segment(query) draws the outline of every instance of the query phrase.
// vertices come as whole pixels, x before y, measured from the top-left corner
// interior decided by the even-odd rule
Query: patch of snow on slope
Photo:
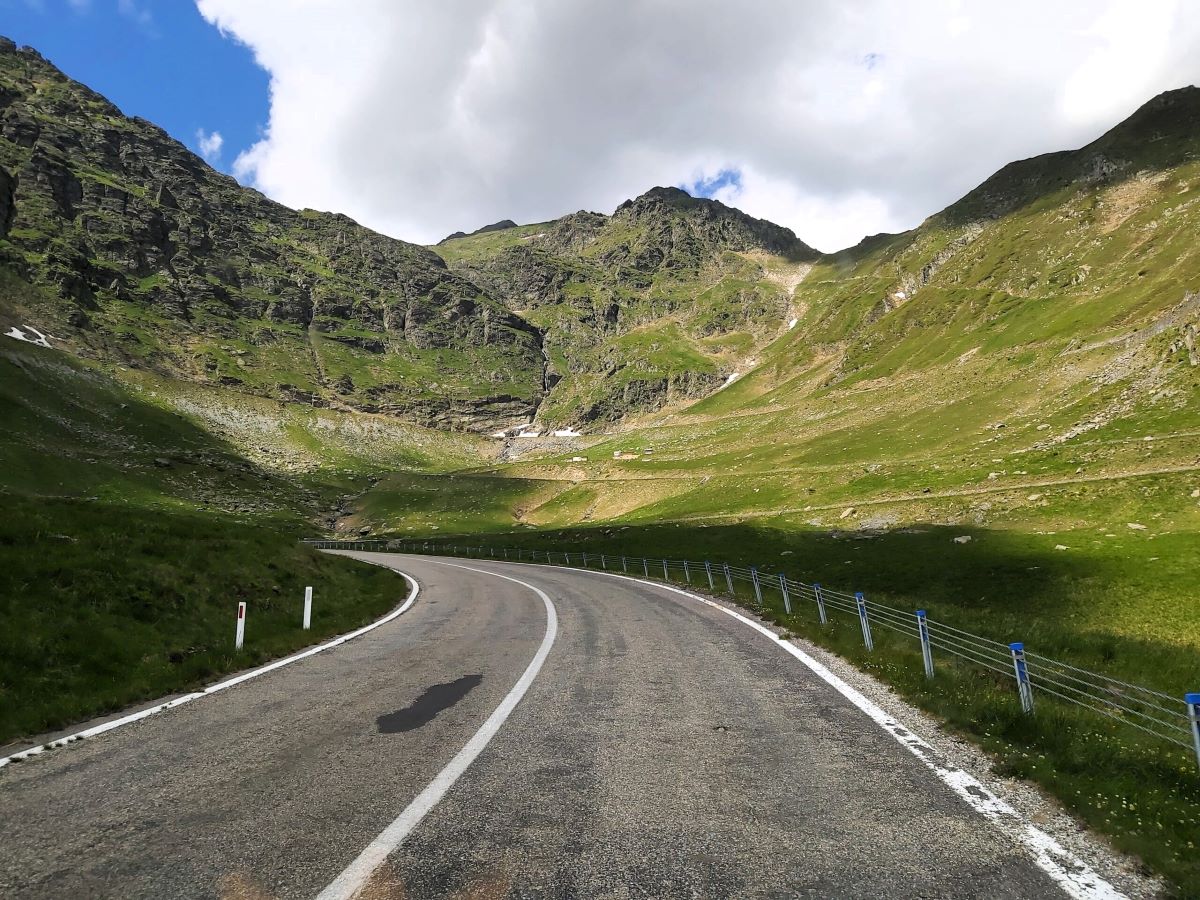
[[[10,327],[9,331],[5,333],[5,336],[47,348],[51,347],[46,335],[31,326],[25,325],[23,330],[15,326]],[[28,336],[27,332],[36,336],[32,337]]]

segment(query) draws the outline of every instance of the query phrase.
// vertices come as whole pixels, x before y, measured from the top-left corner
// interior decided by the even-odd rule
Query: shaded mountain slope
[[[271,396],[392,413],[444,427],[476,427],[528,417],[541,397],[542,365],[539,333],[425,249],[379,235],[340,215],[287,209],[215,171],[152,123],[124,116],[104,98],[63,75],[35,52],[0,40],[0,257],[15,272],[44,290],[38,308],[15,311],[69,342],[78,353]]]

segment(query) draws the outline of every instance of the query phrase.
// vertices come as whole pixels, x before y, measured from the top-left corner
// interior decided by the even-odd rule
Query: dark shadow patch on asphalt
[[[482,682],[483,674],[474,674],[461,677],[453,681],[432,686],[406,708],[377,717],[377,723],[380,734],[390,734],[406,732],[420,727],[431,721],[441,712],[455,705]]]

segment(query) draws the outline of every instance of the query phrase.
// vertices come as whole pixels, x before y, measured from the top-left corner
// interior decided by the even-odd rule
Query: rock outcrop
[[[755,347],[784,330],[791,311],[790,286],[766,271],[767,264],[798,272],[818,256],[790,230],[750,216],[714,200],[693,197],[676,187],[657,187],[620,205],[611,216],[583,210],[499,241],[465,236],[448,239],[438,246],[454,270],[541,327],[550,356],[546,383],[548,424],[582,424],[594,420],[615,421],[627,414],[650,412],[666,404],[700,396],[718,387],[741,362],[715,341],[731,337],[730,345]]]
[[[390,411],[425,423],[488,428],[500,420],[528,418],[541,398],[543,371],[540,332],[426,249],[373,232],[343,215],[288,209],[220,174],[151,122],[127,117],[101,96],[66,77],[33,50],[0,42],[0,238],[0,262],[58,299],[37,313],[85,354],[279,397]]]

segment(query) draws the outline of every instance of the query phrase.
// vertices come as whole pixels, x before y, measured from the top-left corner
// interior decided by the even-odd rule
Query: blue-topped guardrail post
[[[865,597],[862,592],[856,592],[855,597],[865,646],[868,651],[873,651],[873,640],[871,632]]]
[[[785,612],[790,615],[791,613],[791,608],[790,597],[787,585],[787,581],[784,574],[780,573],[778,576],[779,584],[782,596]]]
[[[752,582],[754,587],[757,604],[761,610],[763,604],[763,600],[760,581],[757,568],[751,565],[750,569]]]
[[[818,610],[820,624],[824,625],[828,623],[827,613],[826,611],[822,589],[820,584],[814,583],[812,586]]]
[[[921,644],[926,677],[931,679],[935,676],[930,641],[928,623],[925,610],[917,610],[915,614],[917,619],[918,631]]]
[[[690,573],[689,564],[686,558],[683,562],[683,567],[685,578],[686,583],[690,585]]]
[[[726,563],[723,564],[724,573],[729,593],[731,596],[735,594],[730,566]]]
[[[1200,765],[1200,693],[1187,693],[1184,698],[1187,706],[1191,732],[1198,765]]]
[[[1034,702],[1026,661],[1023,642],[1012,642],[1010,646],[1022,709],[1026,713],[1032,713],[1034,709]]]
[[[705,560],[705,569],[710,590],[714,590],[715,588],[712,569],[711,562]]]

